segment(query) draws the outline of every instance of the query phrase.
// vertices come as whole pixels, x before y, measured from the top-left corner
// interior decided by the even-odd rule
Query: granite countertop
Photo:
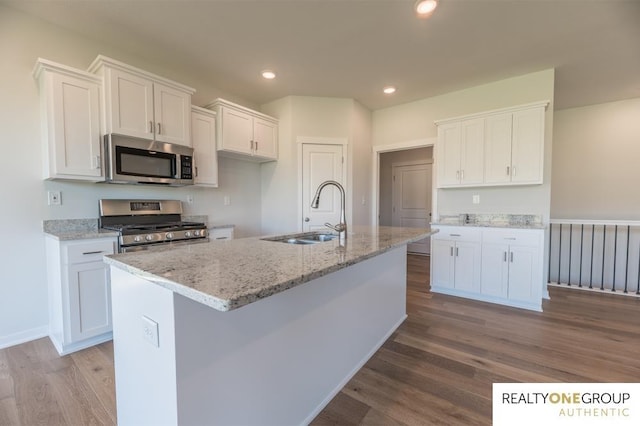
[[[49,236],[61,241],[103,238],[114,238],[119,236],[119,232],[115,231],[100,229],[98,219],[64,219],[62,220],[47,220],[43,221],[43,232]],[[194,221],[207,223],[207,216],[198,215],[200,216],[184,216],[182,220],[189,221]],[[208,224],[209,229],[233,228],[236,226],[231,224]]]
[[[221,311],[230,311],[370,258],[399,246],[422,239],[436,232],[428,228],[356,227],[348,235],[345,246],[340,246],[337,239],[316,244],[300,245],[261,240],[257,237],[189,245],[179,247],[110,255],[104,258],[105,262],[201,303]]]
[[[431,225],[438,226],[454,226],[477,227],[489,227],[519,229],[544,229],[545,225],[542,222],[541,216],[537,215],[511,214],[459,214],[455,215],[440,215],[438,222],[432,222]]]

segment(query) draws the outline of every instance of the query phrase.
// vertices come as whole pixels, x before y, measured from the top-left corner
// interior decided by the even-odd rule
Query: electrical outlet
[[[473,194],[472,199],[473,204],[479,204],[480,202],[480,196],[478,195],[474,195]]]
[[[142,318],[142,325],[143,337],[156,347],[159,347],[159,342],[158,323],[147,317],[143,315]]]
[[[187,195],[187,203],[190,205],[192,205],[194,201],[194,199],[193,195]]]
[[[225,197],[224,195],[224,204],[225,206],[229,206],[230,204],[230,198],[227,194]]]
[[[61,192],[59,191],[48,191],[48,205],[61,205]]]

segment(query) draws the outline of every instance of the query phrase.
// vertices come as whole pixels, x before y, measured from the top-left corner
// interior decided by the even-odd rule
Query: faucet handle
[[[339,223],[335,225],[333,225],[329,223],[325,223],[324,225],[329,228],[339,233],[345,231],[346,229],[346,224],[342,223]]]

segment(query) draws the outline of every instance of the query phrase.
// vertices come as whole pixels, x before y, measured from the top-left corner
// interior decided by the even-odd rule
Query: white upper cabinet
[[[484,119],[473,119],[446,124],[438,127],[438,145],[437,150],[438,172],[438,187],[461,186],[467,186],[483,183],[484,127]]]
[[[193,106],[191,115],[192,121],[192,139],[194,151],[194,160],[195,172],[194,181],[195,185],[214,187],[218,187],[218,165],[216,141],[216,112]]]
[[[438,175],[437,187],[441,188],[471,186],[469,187],[526,184],[541,184],[543,179],[544,133],[544,115],[547,102],[538,103],[438,121],[438,140],[436,148],[436,156]]]
[[[260,113],[222,99],[217,99],[205,107],[218,113],[217,140],[219,154],[261,162],[278,160],[278,120]]]
[[[513,113],[512,156],[512,172],[511,179],[512,183],[527,184],[543,183],[544,130],[544,108],[534,108]]]
[[[492,184],[508,184],[511,180],[511,162],[512,150],[511,146],[512,132],[512,113],[493,115],[487,118],[485,124],[486,134],[485,157],[485,183]]]
[[[102,152],[100,111],[101,107],[101,99],[100,88],[102,83],[101,79],[91,74],[49,61],[38,58],[34,71],[34,77],[38,80],[40,88],[43,150],[44,179],[66,179],[92,181],[103,181],[103,171],[101,165]]]
[[[196,90],[100,55],[96,59],[89,68],[89,71],[101,75],[104,81],[105,103],[105,133],[113,133],[176,144],[191,146],[191,96]]]

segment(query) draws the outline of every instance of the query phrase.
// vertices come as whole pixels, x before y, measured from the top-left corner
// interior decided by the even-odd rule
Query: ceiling
[[[214,86],[258,104],[290,95],[302,95],[353,98],[374,110],[549,68],[556,68],[555,108],[560,109],[617,100],[640,97],[640,0],[443,0],[431,18],[418,20],[413,11],[414,0],[126,0],[117,1],[97,0],[52,1],[1,0],[6,4],[91,38],[112,44],[152,61],[177,61],[200,78],[209,78]],[[269,68],[278,74],[274,81],[265,81],[259,71]],[[397,85],[397,92],[391,96],[381,93],[384,85]]]

